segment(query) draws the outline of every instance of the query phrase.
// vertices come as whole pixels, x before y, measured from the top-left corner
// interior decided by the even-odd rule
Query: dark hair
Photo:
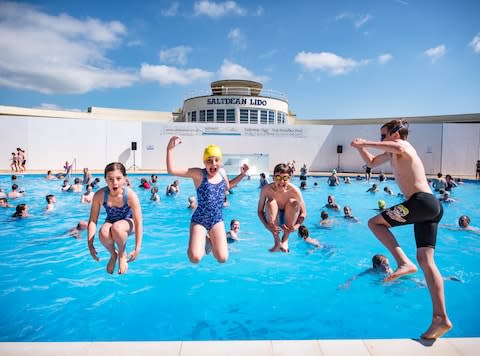
[[[76,184],[80,183],[80,178],[76,177],[74,180],[75,185]]]
[[[278,163],[274,168],[274,175],[280,174],[284,174],[286,173],[290,175],[291,172],[287,165],[284,163]]]
[[[46,195],[46,199],[47,203],[50,203],[50,200],[55,196],[52,194],[48,194],[50,195]]]
[[[408,129],[409,125],[406,121],[402,119],[397,119],[399,120],[392,120],[382,126],[382,128],[386,128],[390,134],[392,134],[396,132],[399,132],[400,137],[402,140],[406,140],[408,136]]]
[[[321,218],[324,219],[328,218],[329,215],[328,214],[326,211],[322,211],[321,214]]]
[[[377,254],[375,255],[374,255],[372,259],[372,263],[373,267],[384,265],[384,264],[386,257],[383,255]]]
[[[15,190],[19,189],[18,188],[18,185],[16,184],[12,184],[12,191]]]
[[[235,222],[241,222],[237,219],[232,219],[230,223],[230,228],[232,228]]]
[[[11,216],[14,217],[21,217],[23,212],[26,210],[26,204],[19,204],[16,206],[16,210],[15,213]]]
[[[301,237],[305,239],[305,238],[309,237],[309,231],[307,227],[303,225],[301,225],[298,229],[298,233]]]
[[[106,178],[108,172],[114,171],[117,170],[121,171],[122,175],[125,176],[127,175],[125,166],[122,163],[118,162],[111,162],[113,163],[109,163],[105,168],[104,173],[104,177]]]
[[[0,201],[4,201],[6,204],[8,201],[6,197],[2,197],[1,199],[0,197]]]

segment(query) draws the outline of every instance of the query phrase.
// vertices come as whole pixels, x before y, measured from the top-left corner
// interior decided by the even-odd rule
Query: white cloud
[[[445,55],[446,51],[446,46],[442,44],[438,46],[433,48],[427,49],[428,50],[424,51],[424,54],[431,58],[432,62],[434,62]]]
[[[160,58],[162,62],[173,64],[184,65],[186,64],[188,60],[187,58],[188,54],[192,51],[192,48],[187,46],[180,46],[176,47],[160,51]]]
[[[231,41],[235,48],[240,49],[245,49],[246,47],[246,40],[244,35],[239,28],[235,28],[231,30],[230,31],[227,36]]]
[[[216,2],[205,0],[195,2],[194,7],[194,14],[198,16],[203,15],[215,18],[225,16],[230,14],[242,16],[246,14],[246,10],[240,7],[235,1]]]
[[[141,77],[146,80],[159,82],[162,85],[176,84],[183,85],[187,85],[199,80],[205,80],[212,77],[213,73],[198,68],[188,69],[177,69],[179,68],[163,65],[156,65],[142,64],[140,72]]]
[[[56,16],[43,13],[29,5],[16,3],[0,2],[0,86],[4,86],[18,89],[27,89],[44,93],[61,93],[65,94],[76,93],[83,93],[98,89],[123,87],[131,85],[139,78],[129,70],[113,68],[111,61],[105,56],[107,50],[118,45],[126,32],[125,26],[118,21],[106,22],[94,19],[79,20],[65,14]]]
[[[301,51],[295,57],[295,62],[299,63],[304,68],[307,70],[312,71],[318,70],[327,72],[331,75],[340,75],[345,74],[357,67],[368,63],[368,60],[358,61],[351,59],[341,57],[333,53],[326,52],[316,53]]]
[[[163,9],[161,12],[162,15],[167,17],[171,17],[177,15],[179,7],[179,3],[176,1],[175,0],[167,9]]]
[[[253,73],[244,67],[238,64],[230,62],[230,61],[225,59],[219,71],[220,79],[238,79],[258,81],[263,83],[269,80],[271,78],[264,76],[258,76]]]
[[[379,56],[378,57],[378,61],[380,64],[384,64],[388,62],[393,59],[393,56],[390,54],[383,54]]]
[[[480,33],[477,33],[470,43],[469,45],[472,47],[475,53],[480,53]]]
[[[352,21],[356,29],[358,29],[363,26],[368,22],[373,19],[373,16],[369,14],[362,15],[349,12],[345,12],[336,16],[335,19],[337,21],[344,20],[348,20]]]
[[[255,11],[254,14],[256,16],[262,16],[264,12],[264,9],[260,4]]]
[[[356,18],[354,22],[355,28],[359,28],[361,27],[373,18],[371,15],[367,14],[368,15],[359,15],[358,18]]]

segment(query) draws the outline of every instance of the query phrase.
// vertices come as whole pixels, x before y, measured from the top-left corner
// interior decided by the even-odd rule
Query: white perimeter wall
[[[28,169],[61,171],[65,161],[76,158],[78,171],[85,167],[101,171],[108,162],[121,161],[128,168],[133,165],[133,153],[130,149],[132,140],[139,144],[135,156],[136,165],[143,169],[165,171],[165,148],[170,137],[175,134],[181,137],[184,142],[175,149],[175,162],[178,167],[202,166],[202,153],[205,146],[212,143],[219,145],[226,154],[269,154],[271,171],[277,163],[295,160],[298,168],[305,162],[310,171],[328,171],[339,166],[341,171],[352,172],[363,172],[363,163],[356,150],[349,145],[354,137],[379,140],[379,125],[340,125],[336,126],[320,125],[270,126],[256,125],[161,123],[149,122],[42,118],[2,116],[0,122],[5,129],[0,132],[0,168],[9,169],[11,152],[20,146],[27,150]],[[411,124],[409,138],[424,163],[427,174],[435,174],[440,171],[446,174],[474,176],[476,160],[480,158],[480,124]],[[391,167],[387,164],[373,170],[391,173]],[[343,146],[343,153],[338,156],[336,152],[338,144]]]

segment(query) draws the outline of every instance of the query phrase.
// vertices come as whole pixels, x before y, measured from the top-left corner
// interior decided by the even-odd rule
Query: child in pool
[[[177,136],[172,136],[168,143],[166,153],[167,170],[169,174],[182,177],[192,178],[197,191],[197,197],[198,205],[192,216],[190,227],[190,237],[188,251],[188,257],[192,263],[199,263],[205,252],[206,239],[208,235],[212,245],[212,252],[218,262],[223,263],[228,259],[228,249],[225,229],[222,213],[225,191],[235,186],[245,177],[249,167],[245,163],[241,168],[241,173],[230,181],[220,167],[222,156],[219,146],[210,145],[205,148],[203,156],[203,161],[206,168],[192,168],[184,169],[174,167],[173,151],[174,147],[180,144],[182,140]]]
[[[291,176],[291,169],[285,163],[280,163],[275,166],[273,176],[275,181],[262,188],[258,202],[257,213],[260,220],[267,230],[271,232],[274,240],[274,246],[268,250],[271,252],[289,252],[288,241],[289,235],[298,229],[305,219],[307,214],[306,209],[301,192],[297,187],[290,182]],[[283,236],[279,236],[283,230]]]
[[[136,193],[132,190],[127,188],[126,184],[126,170],[123,164],[118,162],[109,163],[105,168],[104,175],[107,185],[96,192],[93,198],[88,227],[88,247],[91,255],[94,260],[99,261],[96,250],[93,243],[99,214],[101,205],[105,208],[107,214],[105,222],[100,229],[99,234],[100,240],[105,247],[110,253],[110,259],[106,268],[108,273],[112,274],[115,268],[116,262],[118,257],[119,266],[118,273],[123,274],[127,272],[128,267],[128,263],[134,261],[139,255],[141,248],[143,232],[141,207]],[[127,257],[126,246],[128,235],[135,232],[135,249]]]

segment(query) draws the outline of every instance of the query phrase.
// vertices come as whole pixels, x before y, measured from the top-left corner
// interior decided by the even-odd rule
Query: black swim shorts
[[[411,224],[414,224],[414,229],[416,244],[417,248],[424,247],[430,247],[435,248],[438,224],[443,215],[443,209],[440,203],[436,197],[429,193],[419,192],[414,194],[406,201],[387,209],[381,213],[383,217],[392,227]]]

